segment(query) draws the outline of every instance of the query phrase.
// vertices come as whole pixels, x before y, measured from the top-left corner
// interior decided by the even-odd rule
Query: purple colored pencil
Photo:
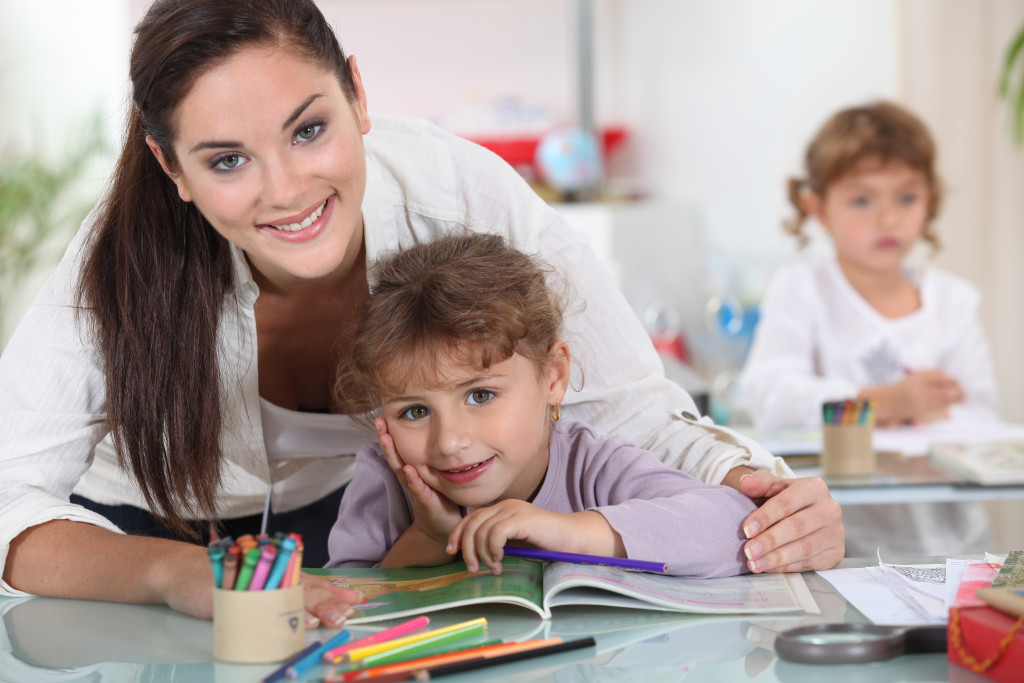
[[[667,564],[659,562],[638,560],[583,554],[570,553],[512,546],[505,545],[503,549],[505,556],[509,556],[550,561],[558,561],[585,564],[608,566],[637,571],[644,571],[663,574],[667,573]]]

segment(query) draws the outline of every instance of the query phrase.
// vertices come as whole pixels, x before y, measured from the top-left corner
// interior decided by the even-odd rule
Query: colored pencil
[[[314,666],[321,664],[323,652],[340,645],[348,640],[351,634],[346,630],[342,630],[326,642],[294,663],[286,669],[285,676],[291,679],[297,678]]]
[[[607,566],[638,571],[644,571],[663,574],[667,572],[667,564],[659,562],[638,560],[582,554],[519,547],[506,545],[503,549],[505,555],[508,556],[549,561],[559,561],[584,564]]]
[[[569,651],[595,646],[596,642],[592,636],[584,638],[509,654],[487,658],[480,658],[458,663],[446,665],[417,672],[416,676],[417,680],[429,680],[440,677],[524,660],[539,657],[557,654]]]
[[[287,670],[296,663],[320,647],[322,643],[319,641],[315,641],[289,659],[277,669],[272,672],[262,679],[260,683],[274,683],[284,678]]]
[[[415,618],[364,637],[325,652],[323,658],[325,662],[334,663],[341,661],[342,655],[352,649],[375,644],[407,635],[413,632],[426,627],[430,622],[430,618],[424,615]]]
[[[407,661],[379,666],[357,671],[344,672],[342,681],[376,680],[385,675],[413,672],[481,658],[493,658],[550,646],[561,643],[562,638],[551,638],[549,639],[536,639],[520,642],[502,643],[481,645],[466,649],[446,653],[442,653]]]
[[[353,661],[362,659],[370,655],[390,650],[427,639],[435,638],[446,634],[463,630],[476,626],[486,626],[487,622],[486,618],[480,618],[428,631],[357,648],[354,648],[343,654],[343,661]]]

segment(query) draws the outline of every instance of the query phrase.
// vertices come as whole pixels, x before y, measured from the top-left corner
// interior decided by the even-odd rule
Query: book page
[[[711,579],[690,579],[640,572],[633,572],[608,567],[554,562],[547,565],[544,576],[545,604],[549,609],[560,605],[579,604],[617,605],[648,609],[664,609],[682,612],[717,614],[804,611],[785,574],[746,575]]]
[[[505,558],[502,575],[496,577],[487,569],[474,573],[469,571],[463,561],[439,567],[396,569],[366,568],[304,569],[306,573],[323,576],[338,586],[358,591],[364,597],[346,623],[356,624],[422,614],[427,612],[473,604],[505,602],[526,607],[543,616],[541,603],[542,589],[542,569],[539,564],[516,558]]]

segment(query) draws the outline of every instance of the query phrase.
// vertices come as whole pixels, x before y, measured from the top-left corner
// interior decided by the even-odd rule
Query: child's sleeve
[[[689,475],[665,466],[652,454],[627,444],[611,440],[586,466],[581,476],[585,507],[601,513],[622,539],[629,558],[665,562],[670,574],[698,578],[736,575],[749,571],[742,550],[745,539],[741,526],[743,521],[757,507],[750,499],[729,487],[705,484]]]
[[[738,392],[738,405],[758,428],[811,427],[820,425],[822,402],[856,396],[859,389],[855,384],[840,378],[819,376],[816,371],[816,360],[821,334],[815,327],[815,309],[822,304],[809,271],[802,266],[783,269],[772,281],[763,300],[752,346],[739,381]]]
[[[329,535],[328,542],[329,560],[325,567],[372,567],[380,563],[393,545],[412,522],[411,511],[404,489],[378,448],[371,445],[365,445],[357,452],[354,476],[344,492],[337,519]]]
[[[964,401],[951,407],[952,417],[976,420],[994,420],[999,418],[998,385],[989,342],[979,317],[981,298],[976,289],[967,282],[949,277],[950,282],[942,298],[946,309],[942,320],[937,326],[937,338],[948,340],[948,349],[938,368],[954,377],[960,383],[965,395]]]

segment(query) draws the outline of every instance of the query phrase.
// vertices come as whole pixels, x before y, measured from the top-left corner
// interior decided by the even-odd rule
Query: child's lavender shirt
[[[756,507],[749,498],[726,486],[709,485],[663,464],[657,457],[620,438],[597,436],[589,426],[580,422],[558,421],[551,432],[548,470],[532,504],[560,514],[596,509],[622,538],[629,558],[667,563],[671,574],[693,577],[732,576],[748,571],[741,548],[745,540],[740,524]],[[412,522],[412,514],[408,496],[377,445],[364,445],[357,454],[355,476],[345,491],[337,520],[329,536],[329,567],[375,567]]]

